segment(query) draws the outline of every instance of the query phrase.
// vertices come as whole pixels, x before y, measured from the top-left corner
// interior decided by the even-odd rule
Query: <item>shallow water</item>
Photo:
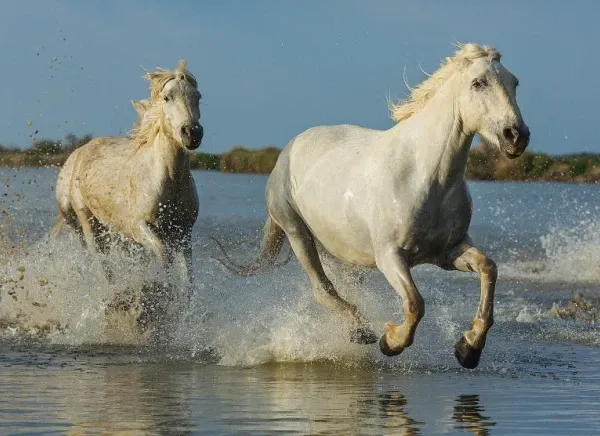
[[[117,250],[110,257],[118,281],[108,285],[98,261],[85,253],[69,231],[53,241],[44,238],[56,219],[53,192],[55,169],[0,170],[0,393],[0,434],[97,433],[177,434],[270,433],[331,434],[596,434],[600,424],[600,328],[587,314],[561,318],[553,306],[565,306],[577,291],[594,301],[600,280],[599,187],[588,185],[471,183],[474,206],[472,233],[475,242],[499,263],[500,276],[496,300],[496,319],[478,370],[462,370],[453,357],[453,345],[469,325],[477,304],[479,283],[475,276],[423,266],[414,269],[415,280],[427,303],[426,313],[413,346],[396,358],[383,357],[376,346],[351,345],[339,319],[314,303],[308,281],[295,261],[250,278],[233,277],[210,257],[218,254],[210,235],[222,239],[240,261],[251,259],[264,218],[263,193],[266,177],[195,172],[201,198],[201,216],[194,233],[195,292],[190,306],[163,321],[159,332],[169,339],[154,343],[135,323],[135,313],[113,313],[105,309],[118,294],[138,292],[149,281],[161,279],[161,269]],[[341,293],[357,304],[378,332],[387,320],[402,320],[401,303],[377,272],[368,270],[362,283],[349,271],[333,264],[329,269]]]

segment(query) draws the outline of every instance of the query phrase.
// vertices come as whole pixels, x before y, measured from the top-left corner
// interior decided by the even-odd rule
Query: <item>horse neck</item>
[[[393,127],[400,136],[406,135],[407,130],[411,132],[410,137],[411,146],[415,148],[412,152],[415,160],[414,165],[421,173],[421,180],[426,180],[430,183],[436,183],[443,186],[450,186],[464,177],[469,149],[474,135],[464,131],[458,103],[450,90],[451,86],[444,86],[426,105],[422,110],[406,120]]]
[[[171,136],[164,133],[163,129],[160,129],[153,142],[151,147],[152,165],[157,176],[176,181],[180,179],[188,177],[190,172],[190,163],[189,154],[180,147]]]

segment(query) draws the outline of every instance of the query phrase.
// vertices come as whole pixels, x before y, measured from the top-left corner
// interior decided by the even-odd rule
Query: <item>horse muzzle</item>
[[[186,149],[190,150],[194,150],[198,148],[201,144],[203,137],[203,128],[201,124],[197,124],[190,127],[186,126],[181,127],[181,134],[182,144]]]
[[[514,159],[522,155],[529,143],[530,137],[530,132],[528,127],[523,123],[520,124],[504,128],[502,132],[502,137],[503,139],[501,149],[505,156],[510,159]]]

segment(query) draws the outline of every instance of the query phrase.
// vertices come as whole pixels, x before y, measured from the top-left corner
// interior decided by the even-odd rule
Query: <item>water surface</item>
[[[44,237],[55,221],[56,211],[53,196],[56,169],[0,170],[0,425],[0,434],[102,433],[163,434],[297,433],[302,434],[528,434],[597,434],[600,427],[600,332],[593,307],[564,319],[556,311],[580,291],[590,300],[597,298],[600,278],[599,188],[593,185],[470,183],[475,208],[471,233],[476,243],[499,263],[500,276],[496,299],[496,319],[478,370],[462,370],[453,357],[453,345],[468,327],[478,302],[479,284],[475,276],[423,266],[414,269],[415,280],[426,301],[426,313],[413,346],[396,358],[383,357],[376,346],[352,345],[340,320],[315,304],[308,281],[295,260],[251,278],[234,277],[210,257],[219,254],[209,235],[223,240],[241,262],[249,260],[255,252],[264,216],[263,193],[266,177],[200,172],[194,174],[201,197],[200,219],[194,230],[195,281],[193,302],[182,312],[171,313],[160,330],[168,340],[153,342],[135,324],[135,313],[113,315],[106,308],[117,295],[139,292],[149,280],[161,279],[161,268],[117,251],[109,258],[116,268],[117,283],[107,284],[98,261],[83,251],[70,231],[51,242]],[[349,271],[333,265],[328,269],[341,293],[357,304],[379,333],[387,320],[402,320],[401,302],[378,273],[368,270],[362,283]]]

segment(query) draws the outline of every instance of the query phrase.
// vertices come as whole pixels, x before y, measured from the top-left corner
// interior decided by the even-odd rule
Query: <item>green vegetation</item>
[[[525,152],[519,159],[509,160],[499,154],[498,150],[493,147],[482,144],[470,150],[466,174],[469,179],[480,180],[524,181],[553,181],[594,183],[600,181],[600,154],[585,154],[554,156],[539,153]],[[72,151],[92,139],[92,135],[78,136],[69,133],[62,141],[47,139],[35,140],[30,148],[23,150],[13,147],[0,146],[0,167],[12,167],[61,166]],[[280,153],[280,149],[273,147],[257,150],[252,150],[242,147],[235,147],[230,151],[221,155],[201,152],[195,153],[191,163],[191,168],[236,173],[248,173],[267,174],[272,170]]]
[[[0,144],[0,166],[5,167],[25,167],[48,166],[61,166],[72,151],[94,138],[90,134],[79,137],[69,132],[65,137],[63,141],[47,139],[38,139],[34,140],[30,148],[23,150],[13,147],[7,147]]]
[[[600,183],[600,155],[594,154],[581,154],[554,156],[538,153],[526,152],[519,158],[512,160],[507,159],[501,155],[495,147],[482,144],[470,151],[466,174],[468,178],[479,180],[524,181],[550,181]]]
[[[274,147],[270,147],[259,150],[251,150],[241,147],[237,147],[221,156],[220,161],[219,169],[224,172],[241,173],[257,173],[262,174],[271,172],[275,165],[278,157],[281,150]]]
[[[197,152],[191,162],[191,167],[196,169],[207,170],[219,170],[221,160],[221,156],[217,154],[210,154],[201,152]]]

